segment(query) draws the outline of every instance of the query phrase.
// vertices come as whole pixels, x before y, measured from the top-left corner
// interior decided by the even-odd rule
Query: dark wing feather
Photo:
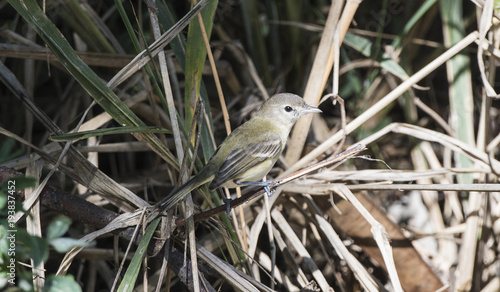
[[[230,152],[215,174],[215,178],[210,185],[210,189],[214,189],[217,188],[226,182],[235,178],[246,171],[262,162],[274,157],[282,152],[282,142],[279,135],[271,135],[264,141],[254,143],[250,143],[244,147],[238,147],[230,151]]]

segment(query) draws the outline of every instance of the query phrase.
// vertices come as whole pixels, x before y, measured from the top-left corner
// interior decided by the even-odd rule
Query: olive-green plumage
[[[281,154],[284,148],[291,129],[297,120],[302,116],[309,113],[321,112],[320,110],[305,103],[301,97],[288,93],[283,93],[275,95],[266,101],[254,117],[234,130],[221,144],[207,164],[192,178],[180,187],[174,190],[166,197],[156,204],[157,209],[162,210],[170,209],[190,192],[202,185],[211,181],[209,188],[212,190],[222,186],[233,188],[246,182],[258,182],[270,171]]]

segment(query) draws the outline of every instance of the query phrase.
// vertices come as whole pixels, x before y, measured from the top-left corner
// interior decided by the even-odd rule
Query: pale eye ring
[[[285,106],[284,108],[286,112],[290,112],[294,109],[290,106]]]

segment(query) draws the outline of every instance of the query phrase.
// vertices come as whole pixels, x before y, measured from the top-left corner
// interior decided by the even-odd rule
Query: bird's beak
[[[308,105],[307,106],[304,110],[303,112],[304,114],[315,113],[321,113],[322,111],[318,108]]]

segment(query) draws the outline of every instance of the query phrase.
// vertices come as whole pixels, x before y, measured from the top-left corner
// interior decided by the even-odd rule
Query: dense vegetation
[[[0,135],[1,227],[0,234],[0,287],[14,290],[49,290],[193,291],[300,291],[384,291],[499,291],[500,283],[497,276],[500,204],[499,159],[500,116],[496,80],[499,40],[500,5],[494,0],[386,0],[382,1],[226,0],[176,1],[9,1],[0,5]],[[168,214],[154,219],[149,208],[201,168],[230,131],[250,118],[266,98],[277,92],[291,92],[303,96],[307,103],[321,107],[323,114],[301,118],[292,132],[286,151],[268,176],[276,178],[307,172],[306,166],[316,165],[321,169],[279,186],[272,197],[260,196],[242,204],[237,199],[229,217],[224,212],[222,197],[247,197],[262,191],[256,188],[214,192],[203,186]],[[15,286],[8,264],[15,258]],[[13,255],[9,234],[17,233]],[[341,152],[361,144],[355,153]],[[331,158],[329,165],[316,164]]]

